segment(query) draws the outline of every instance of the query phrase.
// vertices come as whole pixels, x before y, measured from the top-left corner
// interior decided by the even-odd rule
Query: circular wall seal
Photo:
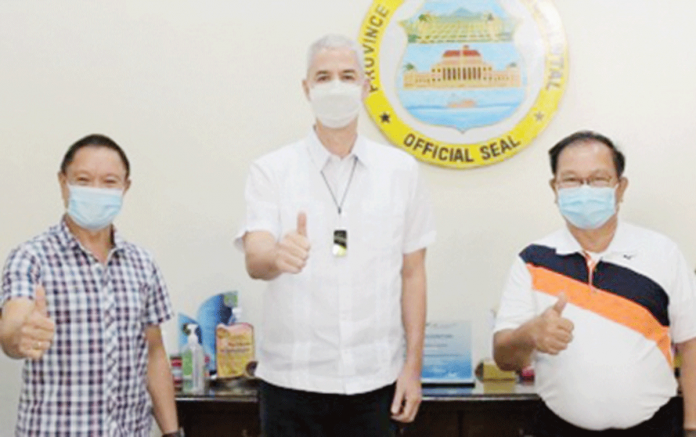
[[[369,115],[392,142],[422,161],[446,167],[464,169],[501,162],[523,149],[548,125],[564,92],[568,74],[567,45],[560,18],[551,0],[375,0],[363,21],[359,41],[364,50],[366,74],[372,87],[365,102]]]

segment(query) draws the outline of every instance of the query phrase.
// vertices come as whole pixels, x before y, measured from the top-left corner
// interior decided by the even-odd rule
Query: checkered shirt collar
[[[70,230],[67,224],[65,215],[59,225],[56,233],[59,244],[64,248],[73,250],[75,249],[79,249],[85,252],[88,252]],[[112,238],[114,245],[112,250],[114,253],[127,250],[130,250],[130,247],[120,235],[114,225],[111,225]]]

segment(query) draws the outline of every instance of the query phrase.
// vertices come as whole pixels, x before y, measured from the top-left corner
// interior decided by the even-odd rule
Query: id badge
[[[347,255],[347,230],[343,229],[338,229],[334,231],[332,252],[334,256],[339,257],[343,257]]]

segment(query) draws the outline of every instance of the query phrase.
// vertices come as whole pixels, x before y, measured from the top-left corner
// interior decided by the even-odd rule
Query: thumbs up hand
[[[42,285],[38,285],[36,289],[35,300],[32,308],[27,315],[18,331],[16,340],[18,349],[22,356],[35,360],[40,359],[43,355],[51,346],[55,333],[55,325],[48,315],[45,291]]]
[[[299,212],[297,219],[297,225],[296,229],[286,234],[277,245],[276,258],[276,266],[280,272],[297,274],[301,272],[305,266],[309,256],[310,244],[307,235],[307,218],[305,212]]]
[[[570,320],[562,317],[562,313],[567,303],[567,296],[562,292],[559,296],[558,301],[553,305],[547,308],[541,315],[537,317],[533,336],[534,346],[537,351],[555,355],[566,349],[568,345],[572,340],[572,333],[574,326]]]
[[[302,236],[307,237],[307,218],[305,213],[301,211],[298,215],[297,220],[297,233]]]

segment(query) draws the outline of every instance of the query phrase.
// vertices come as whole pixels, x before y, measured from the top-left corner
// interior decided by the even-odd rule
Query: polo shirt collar
[[[312,127],[306,141],[309,153],[312,160],[320,170],[324,167],[332,155],[321,142],[318,137],[314,128]],[[350,153],[348,156],[355,156],[361,164],[368,166],[370,161],[369,150],[367,146],[365,138],[358,134],[356,140]]]
[[[620,220],[618,220],[616,231],[612,240],[607,248],[603,253],[607,255],[613,254],[628,255],[634,254],[637,249],[634,241],[631,237],[629,228]],[[556,253],[560,255],[567,255],[575,253],[583,254],[584,250],[566,226],[562,231],[559,243],[556,249]]]
[[[624,224],[619,220],[617,225],[617,229],[613,239],[606,251],[608,253],[614,253],[622,255],[634,255],[638,250],[638,246],[635,239],[631,234],[629,225]]]

